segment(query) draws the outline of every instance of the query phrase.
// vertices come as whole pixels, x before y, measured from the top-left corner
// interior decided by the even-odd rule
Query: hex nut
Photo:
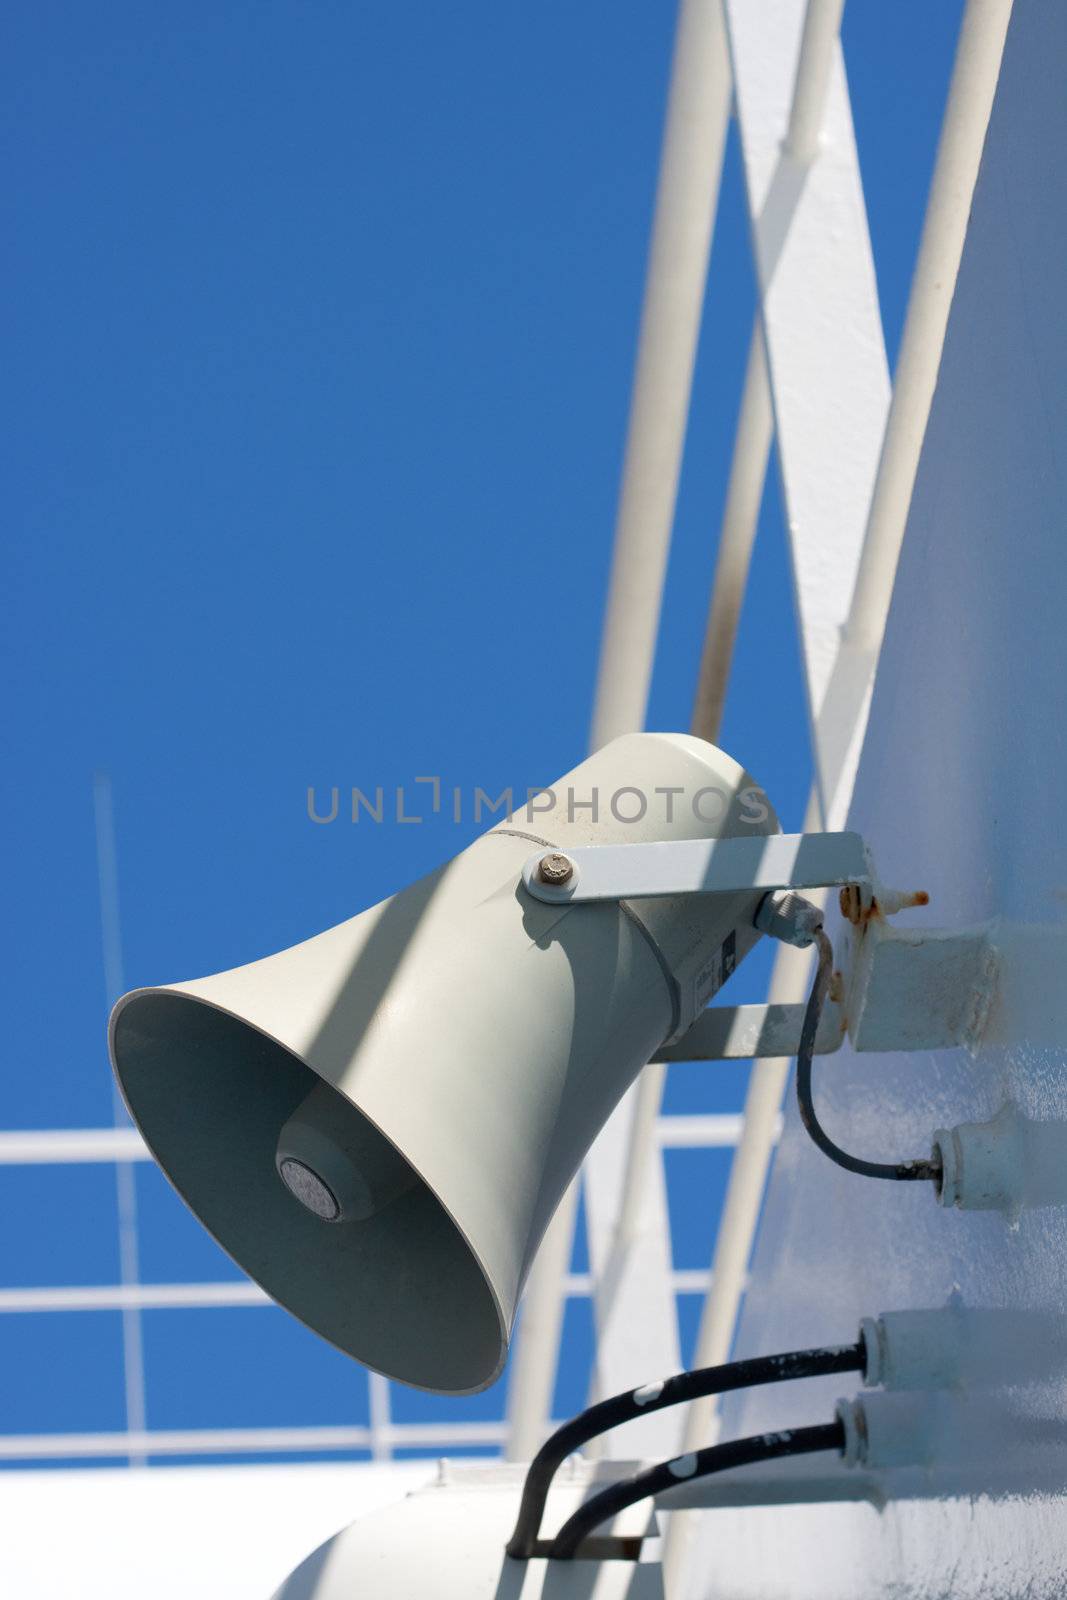
[[[542,857],[537,868],[540,881],[552,885],[557,886],[567,883],[574,874],[574,865],[568,856],[560,852],[552,852]]]

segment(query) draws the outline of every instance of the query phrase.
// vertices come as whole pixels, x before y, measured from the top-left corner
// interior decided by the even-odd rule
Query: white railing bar
[[[714,0],[681,0],[676,34],[615,535],[612,569],[602,640],[591,739],[592,749],[643,726],[657,638],[662,592],[673,522],[731,98],[729,64],[720,5]]]
[[[814,157],[818,149],[830,75],[844,8],[844,0],[808,0],[801,42],[786,141],[789,152],[797,161],[806,162]]]
[[[667,1067],[665,1063],[649,1063],[638,1080],[619,1211],[616,1226],[618,1247],[624,1247],[631,1242],[638,1228],[648,1169],[656,1148],[721,1148],[735,1146],[741,1136],[742,1120],[741,1114],[659,1115]]]
[[[274,1304],[259,1286],[249,1281],[215,1283],[137,1284],[12,1288],[0,1289],[0,1314],[39,1312],[100,1311],[233,1308]]]
[[[389,1380],[383,1375],[374,1371],[368,1371],[369,1409],[372,1459],[376,1461],[388,1461],[392,1455],[390,1436],[391,1428],[391,1409]]]
[[[846,637],[856,647],[875,651],[880,645],[945,338],[948,317],[960,265],[970,207],[991,112],[1012,5],[1011,0],[968,0],[962,21],[925,218],[894,377],[893,394],[871,504]]]
[[[0,1132],[0,1165],[49,1164],[78,1164],[90,1162],[150,1161],[152,1157],[139,1132],[131,1127],[69,1130],[57,1129]],[[710,1143],[721,1143],[715,1120],[708,1122]]]
[[[100,1458],[115,1456],[181,1456],[215,1454],[313,1453],[372,1449],[372,1429],[365,1426],[225,1429],[18,1435],[0,1435],[0,1459],[13,1460],[31,1459]],[[505,1422],[459,1422],[450,1424],[392,1424],[383,1432],[383,1442],[391,1449],[468,1447],[477,1445],[500,1446],[506,1434]]]
[[[720,730],[738,625],[747,585],[752,550],[760,512],[773,433],[773,418],[762,329],[757,315],[751,337],[720,534],[691,726],[692,733],[715,744]]]
[[[144,1311],[182,1309],[227,1309],[272,1306],[276,1303],[257,1285],[249,1281],[213,1283],[127,1284],[88,1286],[37,1286],[0,1289],[0,1314],[84,1312],[112,1312],[134,1309]],[[560,1287],[565,1298],[590,1297],[594,1287],[592,1273],[565,1273]],[[671,1274],[673,1292],[692,1292],[694,1274]],[[384,1438],[391,1418],[382,1407],[378,1396],[378,1428]],[[683,1136],[672,1146],[688,1148],[707,1141]],[[699,1273],[702,1287],[710,1281],[707,1269]],[[384,1381],[371,1372],[372,1388]]]
[[[55,1130],[0,1131],[0,1165],[65,1164],[148,1161],[152,1158],[139,1132],[129,1127]]]
[[[742,1134],[744,1119],[742,1113],[732,1114],[666,1115],[659,1117],[656,1126],[656,1139],[661,1148],[730,1148],[737,1145]]]
[[[710,1284],[710,1274],[706,1268],[674,1269],[671,1276],[673,1289],[676,1294],[691,1293],[706,1294]]]
[[[655,1142],[649,1133],[657,1121],[666,1079],[666,1063],[646,1063],[632,1090],[632,1108],[618,1210],[616,1214],[614,1248],[624,1252],[632,1246],[640,1229],[649,1182],[649,1169],[655,1153]]]
[[[512,1353],[507,1402],[508,1431],[505,1454],[508,1461],[530,1460],[541,1444],[556,1374],[566,1294],[564,1283],[573,1249],[580,1180],[576,1178],[566,1191],[544,1235],[529,1276],[523,1299],[517,1339]]]

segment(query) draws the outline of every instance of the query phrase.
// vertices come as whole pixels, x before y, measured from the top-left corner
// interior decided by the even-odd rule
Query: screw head
[[[544,883],[557,886],[567,883],[574,874],[574,863],[562,852],[551,852],[541,858],[538,868],[539,879]]]

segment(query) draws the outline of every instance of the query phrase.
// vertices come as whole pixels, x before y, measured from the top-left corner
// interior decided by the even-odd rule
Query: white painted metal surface
[[[839,46],[834,42],[826,84],[817,155],[801,162],[785,147],[796,86],[809,104],[805,82],[796,78],[807,8],[806,0],[725,0],[748,201],[754,239],[803,656],[819,780],[836,768],[833,740],[839,728],[823,719],[823,705],[850,605],[889,401],[889,383],[872,257],[843,64]],[[835,7],[819,5],[808,57],[813,74],[823,76],[826,59],[825,21]],[[814,117],[805,110],[801,122],[809,126]]]
[[[855,722],[848,738],[838,737],[828,726],[826,743],[837,766],[825,778],[829,817],[836,826],[847,812],[899,554],[942,351],[978,171],[1013,0],[968,0],[962,21],[923,230],[894,377],[892,400],[883,438],[851,609],[823,714],[827,721],[842,714]]]
[[[874,842],[882,870],[923,883],[942,926],[973,926],[995,918],[1063,930],[1067,863],[1060,814],[1066,754],[1057,733],[1063,689],[1062,617],[1067,611],[1067,569],[1062,558],[1062,432],[1067,413],[1067,335],[1058,265],[1067,247],[1067,200],[1061,168],[1045,158],[1067,138],[1060,65],[1067,50],[1067,13],[1049,0],[1014,8],[899,569],[850,822]],[[766,1208],[739,1344],[747,1352],[846,1330],[865,1303],[904,1308],[958,1296],[966,1306],[1054,1312],[1061,1328],[1067,1297],[1065,1208],[1022,1211],[1015,1224],[994,1212],[942,1210],[922,1196],[839,1172],[807,1144],[791,1110]],[[867,1600],[893,1590],[923,1600],[1023,1593],[1057,1597],[1063,1586],[1064,1415],[1061,1384],[1029,1389],[1025,1427],[1044,1442],[1040,1479],[999,1504],[955,1499],[890,1506],[879,1517],[842,1507],[782,1516],[723,1513],[708,1523],[705,1562],[716,1566],[721,1593],[775,1600],[792,1592],[784,1574],[817,1569],[824,1600]],[[1007,1099],[1035,1123],[1067,1120],[1067,1033],[1052,1037],[1062,983],[1047,970],[1030,990],[1002,995],[995,1006],[1003,1032],[971,1057],[963,1048],[881,1058],[842,1052],[822,1082],[826,1116],[851,1149],[883,1158],[919,1149],[933,1127],[992,1120]],[[728,1412],[729,1426],[742,1431],[798,1416],[819,1398],[754,1394]],[[1019,1419],[1018,1400],[999,1395],[1008,1411],[992,1414],[981,1459],[995,1462]],[[1016,1355],[1009,1341],[1002,1350],[1004,1384],[1010,1386]]]
[[[876,652],[881,643],[898,557],[933,395],[976,182],[1013,0],[969,0],[964,12],[924,225],[893,382],[893,397],[878,466],[864,545],[847,632],[852,647]]]
[[[848,929],[838,938],[846,988],[845,1006],[850,1040],[857,1051],[928,1050],[961,1045],[975,1053],[981,1044],[997,983],[998,958],[992,929],[984,925],[969,929],[901,928],[876,918],[858,930]]]
[[[346,1600],[368,1594],[402,1600],[507,1600],[664,1600],[657,1546],[654,1508],[647,1502],[628,1508],[607,1525],[604,1532],[645,1538],[640,1560],[512,1561],[504,1550],[514,1524],[524,1475],[520,1467],[442,1462],[440,1477],[404,1502],[371,1518],[361,1517],[300,1565],[273,1600]],[[636,1462],[574,1463],[560,1471],[550,1491],[543,1524],[546,1535],[554,1533],[580,1503],[616,1478],[635,1470]]]

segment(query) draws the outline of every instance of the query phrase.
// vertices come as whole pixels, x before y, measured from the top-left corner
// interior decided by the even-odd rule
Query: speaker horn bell
[[[290,949],[203,979],[134,991],[117,1002],[110,1023],[110,1053],[127,1105],[156,1160],[193,1211],[233,1259],[277,1301],[331,1343],[379,1372],[420,1388],[459,1394],[483,1390],[501,1373],[523,1284],[545,1227],[589,1147],[626,1088],[664,1039],[681,1031],[707,997],[708,977],[727,939],[739,960],[758,937],[751,924],[759,894],[565,906],[538,902],[522,888],[521,867],[539,842],[552,847],[776,831],[774,812],[744,798],[760,791],[729,756],[689,736],[647,734],[616,740],[559,781],[557,807],[531,825],[521,813],[491,829],[447,864],[389,899]],[[651,803],[641,821],[621,822],[608,807],[609,796],[622,789],[675,791],[669,819]],[[599,796],[598,814],[562,803],[567,791]],[[724,796],[720,814],[691,801],[714,788]]]

